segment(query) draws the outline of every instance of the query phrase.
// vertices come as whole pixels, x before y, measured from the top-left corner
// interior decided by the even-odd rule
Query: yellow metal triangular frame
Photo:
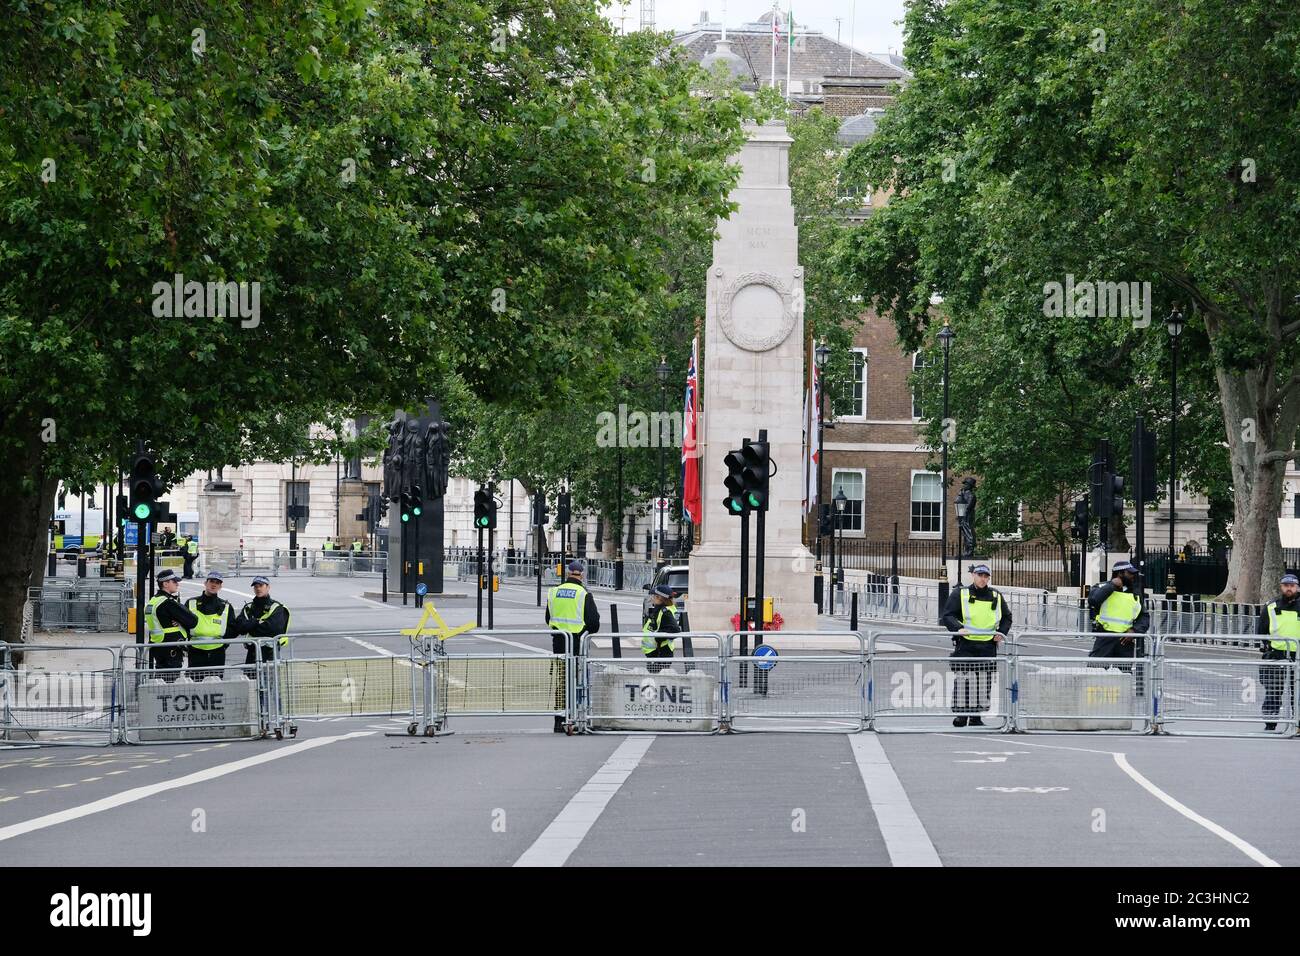
[[[474,622],[454,628],[449,628],[431,600],[426,600],[423,606],[423,614],[417,625],[413,628],[400,630],[402,634],[408,637],[413,643],[427,636],[436,637],[440,640],[444,641],[459,634],[472,630],[477,626]],[[430,619],[436,623],[438,627],[434,628],[428,626]]]

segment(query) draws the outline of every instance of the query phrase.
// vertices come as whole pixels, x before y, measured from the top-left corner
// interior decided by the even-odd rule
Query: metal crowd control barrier
[[[314,576],[341,576],[352,577],[360,575],[379,575],[387,563],[387,552],[369,552],[331,551],[318,553],[315,557],[309,572]]]
[[[196,642],[190,641],[161,644],[125,644],[120,650],[120,692],[123,742],[130,744],[174,742],[184,743],[258,739],[281,727],[274,659],[265,663],[259,650],[252,664],[242,664],[245,643],[274,644],[275,640],[242,638],[235,640],[202,640],[202,644],[220,644],[236,653],[237,661],[197,665],[190,659]],[[156,667],[152,651],[165,647],[186,649],[186,666],[178,668]]]
[[[114,648],[106,646],[67,646],[32,644],[17,645],[0,643],[0,741],[46,745],[107,746],[115,742],[120,701],[118,694],[119,657]],[[68,658],[81,657],[83,662],[73,670]]]
[[[1010,641],[1014,727],[1016,732],[1089,730],[1106,733],[1153,733],[1159,709],[1159,684],[1153,655],[1155,639],[1148,635],[1134,635],[1131,657],[1105,658],[1086,656],[1099,634],[1087,632],[1030,632],[1026,635],[1013,631]],[[1028,650],[1043,647],[1056,653],[1044,654]]]
[[[750,719],[787,721],[779,730],[854,732],[864,730],[868,720],[867,644],[861,632],[803,632],[777,631],[760,633],[732,632],[724,640],[725,668],[723,686],[724,730],[741,730],[735,722]],[[854,648],[841,653],[826,650],[826,640],[850,638]],[[749,653],[735,654],[736,643],[741,637],[763,641]],[[823,726],[803,727],[789,726],[788,721],[819,721]],[[804,653],[804,648],[823,653]]]
[[[861,582],[848,584],[847,590],[836,594],[836,616],[848,617],[850,607],[849,593],[856,592],[859,596],[859,613],[862,618],[904,621],[926,624],[937,624],[939,615],[937,584],[925,585],[906,583],[893,584],[887,581],[870,583]]]
[[[431,678],[436,718],[445,724],[451,716],[546,716],[563,718],[568,734],[574,731],[577,668],[571,639],[567,639],[564,654],[551,653],[551,631],[530,629],[498,629],[490,631],[469,631],[451,638],[431,657],[434,667]],[[446,649],[460,638],[486,637],[519,647],[515,652],[454,653]],[[532,639],[538,646],[533,651],[521,639]]]
[[[1012,661],[1005,649],[1006,641],[1000,642],[996,656],[989,657],[915,656],[890,655],[879,651],[879,642],[893,639],[914,640],[919,632],[909,631],[871,631],[869,645],[870,677],[868,691],[869,715],[872,729],[879,733],[907,733],[926,732],[999,733],[1011,730],[1013,715],[1012,685]],[[966,722],[977,717],[982,723],[973,725]],[[963,727],[953,724],[955,718],[963,719]],[[929,631],[948,637],[948,631]]]
[[[584,733],[635,733],[714,734],[723,729],[724,640],[720,634],[707,632],[685,632],[675,635],[675,650],[673,658],[646,658],[641,650],[639,633],[619,633],[584,636],[579,647],[576,694],[578,728]],[[601,645],[607,640],[620,642],[621,657],[604,656]]]
[[[1296,736],[1300,706],[1300,667],[1295,660],[1265,660],[1254,650],[1249,656],[1238,649],[1246,638],[1257,648],[1261,638],[1252,634],[1199,639],[1194,646],[1178,638],[1159,638],[1155,646],[1160,694],[1158,732],[1179,735],[1232,736]],[[1189,654],[1194,647],[1211,651],[1206,657]],[[1266,724],[1274,724],[1274,730],[1266,730]]]
[[[117,580],[88,578],[48,584],[42,588],[28,589],[28,599],[33,604],[33,626],[37,629],[81,629],[116,632],[126,630],[127,610],[131,602],[132,588]],[[81,587],[85,582],[95,582]]]
[[[276,683],[281,711],[280,721],[292,731],[295,721],[336,717],[414,717],[416,713],[413,691],[413,655],[318,656],[300,657],[299,650],[319,641],[336,639],[352,632],[318,632],[307,634],[291,634],[285,648],[276,648]],[[393,637],[401,633],[395,629],[382,633]]]

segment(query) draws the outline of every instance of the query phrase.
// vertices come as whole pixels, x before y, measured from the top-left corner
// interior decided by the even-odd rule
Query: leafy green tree
[[[218,0],[198,10],[126,0],[108,6],[53,0],[17,5],[0,27],[0,393],[0,445],[9,466],[0,477],[0,496],[14,544],[0,555],[0,630],[16,637],[25,587],[34,578],[58,479],[76,490],[112,477],[138,437],[146,439],[172,482],[197,469],[302,454],[307,425],[409,404],[459,380],[478,397],[524,406],[566,393],[645,320],[669,241],[692,229],[702,238],[726,206],[730,156],[746,109],[740,97],[693,98],[688,66],[668,55],[664,36],[616,37],[592,0],[310,0],[296,5]],[[191,281],[257,283],[258,315],[220,318],[210,306],[167,316],[157,286],[178,274]]]
[[[964,374],[988,391],[966,390],[958,402],[958,460],[1006,492],[1045,507],[1082,487],[1093,440],[1108,436],[1124,461],[1134,410],[1168,419],[1166,337],[1158,325],[1179,304],[1190,322],[1182,348],[1179,470],[1216,498],[1232,488],[1234,544],[1226,595],[1254,601],[1282,569],[1277,523],[1285,468],[1300,418],[1300,311],[1293,300],[1300,263],[1296,123],[1300,102],[1300,69],[1289,40],[1300,28],[1300,12],[1258,0],[1173,6],[1156,1],[1008,0],[992,8],[978,0],[916,0],[906,15],[907,57],[915,76],[852,163],[867,178],[893,187],[892,202],[843,243],[841,265],[893,317],[909,347],[926,341],[937,312],[949,314],[958,333]],[[1148,315],[1077,318],[1050,313],[1047,284],[1086,280],[1151,283]],[[1232,470],[1224,481],[1224,445]],[[1217,415],[1217,437],[1207,425]]]

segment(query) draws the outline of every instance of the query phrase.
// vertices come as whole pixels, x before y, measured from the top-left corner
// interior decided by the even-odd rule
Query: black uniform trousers
[[[988,711],[990,707],[992,687],[996,672],[996,664],[992,661],[958,661],[951,665],[954,676],[952,700],[952,710],[959,714],[980,714]],[[983,641],[972,640],[958,635],[950,658],[995,658],[997,654],[997,642],[991,638]]]
[[[1265,690],[1265,696],[1261,713],[1267,718],[1276,718],[1282,709],[1281,705],[1284,696],[1289,690],[1287,676],[1290,670],[1281,663],[1295,659],[1295,654],[1269,647],[1264,652],[1264,661],[1274,661],[1280,663],[1262,663],[1259,667],[1259,679]]]
[[[184,650],[182,646],[168,643],[158,643],[150,645],[149,654],[151,667],[157,670],[172,671],[161,675],[162,680],[166,682],[172,682],[176,680],[184,663]]]
[[[224,668],[227,646],[223,644],[218,648],[211,650],[203,650],[191,645],[189,649],[189,658],[190,678],[197,679],[209,676],[222,677],[221,669],[205,670],[205,668]]]
[[[670,659],[674,657],[672,647],[665,643],[660,643],[658,638],[656,638],[655,648],[651,652],[644,655],[647,660],[654,659]],[[662,670],[671,666],[670,664],[654,663],[647,663],[647,668],[650,673],[657,673]]]
[[[193,567],[196,556],[191,555],[187,553],[183,557],[183,578],[188,579],[193,579]]]

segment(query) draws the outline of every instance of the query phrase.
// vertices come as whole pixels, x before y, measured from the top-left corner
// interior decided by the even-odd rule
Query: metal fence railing
[[[1293,657],[1262,660],[1241,646],[1255,635],[1223,636],[1210,643],[1180,636],[1149,636],[1119,647],[1119,657],[1092,658],[1095,633],[1014,630],[986,656],[949,656],[900,650],[917,632],[878,629],[867,632],[770,632],[751,650],[745,634],[682,633],[671,659],[639,655],[640,634],[599,635],[555,654],[549,630],[470,631],[444,642],[432,636],[408,643],[408,652],[341,657],[327,654],[335,634],[292,635],[284,647],[273,639],[257,639],[263,651],[246,658],[238,651],[249,639],[213,642],[236,651],[232,658],[189,643],[110,646],[0,645],[0,741],[40,744],[188,741],[294,735],[297,719],[403,718],[409,733],[435,733],[459,717],[552,717],[568,732],[728,733],[754,730],[858,732],[1076,732],[1293,737],[1300,731],[1300,666]]]
[[[27,601],[31,607],[31,626],[33,630],[88,630],[102,632],[120,632],[126,630],[134,589],[133,582],[91,578],[62,581],[46,578],[42,588],[28,588]]]

